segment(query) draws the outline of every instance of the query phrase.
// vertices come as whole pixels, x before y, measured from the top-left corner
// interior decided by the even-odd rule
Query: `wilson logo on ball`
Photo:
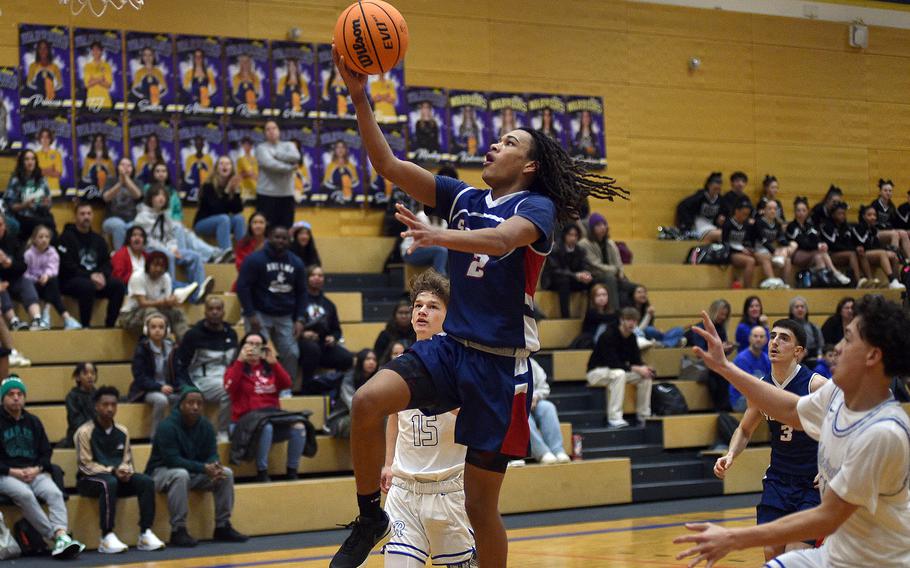
[[[361,19],[357,18],[351,22],[352,32],[355,38],[351,48],[358,62],[363,69],[367,69],[374,65],[374,60],[369,53],[364,36]]]
[[[334,32],[334,43],[348,68],[359,73],[373,75],[384,73],[397,65],[403,58],[408,46],[408,31],[406,23],[396,8],[381,0],[362,0],[347,7],[338,18]]]

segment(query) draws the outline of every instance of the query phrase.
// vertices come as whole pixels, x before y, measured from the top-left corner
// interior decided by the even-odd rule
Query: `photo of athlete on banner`
[[[482,165],[489,147],[489,124],[488,103],[486,93],[475,91],[469,91],[449,90],[450,120],[450,137],[449,152],[454,155],[454,162],[461,165]]]
[[[326,118],[354,118],[354,108],[349,96],[347,88],[345,84],[333,62],[330,44],[317,44],[317,68],[320,84],[319,116]]]
[[[368,201],[375,206],[385,206],[391,198],[395,187],[393,183],[380,175],[374,170],[368,156],[364,152],[364,158],[368,175]],[[406,126],[402,124],[381,124],[380,128],[395,157],[404,160],[407,154],[406,147],[405,132]]]
[[[379,123],[394,123],[406,121],[408,108],[406,97],[404,62],[402,61],[393,68],[379,75],[368,75],[368,92],[373,105],[374,115]]]
[[[126,37],[129,101],[128,107],[131,112],[140,112],[157,113],[176,110],[175,99],[173,48],[173,40],[170,35],[132,32],[127,32]]]
[[[122,154],[123,144],[123,130],[121,122],[115,118],[105,118],[88,115],[80,115],[76,120],[77,166],[79,177],[76,194],[88,200],[101,199],[101,192],[111,184],[115,183],[117,178],[116,165]]]
[[[286,119],[297,119],[306,117],[317,110],[319,93],[315,70],[315,51],[312,44],[291,42],[272,42],[271,47],[274,91],[273,102],[273,115]]]
[[[176,179],[176,165],[175,136],[176,132],[171,121],[164,119],[152,119],[132,118],[129,123],[129,155],[133,161],[135,176],[140,186],[153,183],[153,169],[158,162],[163,163],[168,167],[170,179]]]
[[[259,172],[258,163],[255,156],[255,146],[265,140],[263,126],[256,124],[247,124],[233,122],[227,125],[225,132],[229,158],[234,163],[235,171],[240,179],[240,192],[243,202],[253,201],[255,198]]]
[[[448,102],[448,96],[446,91],[440,88],[420,87],[408,87],[406,93],[408,107],[409,143],[408,159],[418,162],[430,164],[436,164],[448,160],[447,148],[448,144],[447,114]]]
[[[73,39],[76,81],[76,108],[92,112],[119,110],[124,108],[122,63],[123,49],[121,32],[86,29],[74,29]]]
[[[67,27],[21,24],[19,30],[20,67],[22,74],[20,86],[21,105],[23,109],[58,109],[72,106],[70,75],[70,54],[69,31]]]
[[[319,139],[322,150],[321,162],[322,170],[322,181],[319,193],[322,199],[333,205],[349,205],[363,202],[365,197],[362,188],[361,174],[362,154],[362,142],[358,130],[348,123],[338,122],[322,122],[319,134]]]
[[[297,204],[320,203],[325,201],[325,194],[321,193],[322,174],[323,170],[321,164],[322,154],[314,121],[307,121],[301,124],[293,125],[286,125],[281,131],[282,140],[291,141],[296,145],[300,156],[300,160],[294,174],[294,194]]]
[[[23,115],[21,119],[22,133],[25,139],[27,148],[35,151],[42,174],[46,180],[52,197],[58,197],[66,193],[72,194],[75,190],[75,179],[74,174],[72,128],[69,117],[51,117],[36,115]]]
[[[489,140],[495,142],[508,132],[527,125],[528,121],[527,113],[528,109],[527,101],[522,94],[494,92],[488,94],[489,110],[491,114]]]
[[[560,95],[544,94],[531,94],[527,96],[530,127],[539,130],[564,147],[566,146],[565,137],[565,101]]]
[[[0,67],[0,153],[14,153],[22,149],[22,136],[19,107],[19,83],[18,70],[14,67]]]
[[[222,73],[222,48],[220,40],[214,37],[186,36],[177,36],[175,41],[179,83],[179,101],[183,106],[180,110],[186,115],[202,115],[223,114],[225,110],[223,91],[221,87]]]
[[[226,84],[229,90],[227,106],[233,108],[234,115],[244,118],[253,118],[261,116],[270,109],[270,101],[269,50],[267,42],[258,40],[226,39],[224,45],[226,64]]]
[[[568,115],[569,133],[568,141],[570,155],[581,160],[587,165],[593,168],[602,168],[606,166],[606,155],[604,139],[604,125],[603,102],[602,97],[578,96],[566,97],[566,111]]]
[[[224,153],[223,140],[223,133],[220,123],[215,121],[181,121],[178,126],[178,140],[181,183],[180,190],[181,197],[188,201],[196,201],[201,187],[213,172],[215,161]]]

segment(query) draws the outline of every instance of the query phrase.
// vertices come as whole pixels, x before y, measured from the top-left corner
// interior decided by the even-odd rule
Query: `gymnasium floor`
[[[684,522],[711,520],[729,526],[746,526],[754,523],[754,507],[759,495],[738,495],[718,498],[696,499],[509,516],[505,518],[510,540],[510,566],[526,568],[655,567],[676,567],[685,565],[673,559],[682,548],[672,544],[672,538],[684,532]],[[168,549],[159,553],[142,553],[134,551],[115,557],[100,555],[94,552],[85,553],[77,562],[65,563],[69,566],[120,566],[178,568],[283,567],[324,568],[346,533],[342,531],[321,531],[309,533],[254,538],[242,545],[218,545],[203,543],[195,549]],[[753,567],[762,565],[762,552],[756,549],[728,555],[717,567]],[[8,561],[11,566],[48,566],[48,558]],[[367,568],[382,567],[382,558],[375,554]]]

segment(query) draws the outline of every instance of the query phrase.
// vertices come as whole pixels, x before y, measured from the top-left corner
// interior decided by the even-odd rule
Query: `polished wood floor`
[[[587,568],[676,567],[685,565],[673,559],[681,548],[672,544],[673,537],[685,532],[683,522],[711,520],[729,526],[745,526],[754,524],[754,507],[715,512],[692,513],[601,522],[539,527],[509,531],[510,545],[509,567],[534,568]],[[207,556],[181,560],[132,564],[126,566],[166,568],[246,567],[281,568],[325,568],[336,547],[319,547],[218,556]],[[763,556],[759,549],[733,553],[720,563],[717,567],[753,567],[763,565]],[[368,568],[382,568],[382,557],[375,555],[367,565]]]

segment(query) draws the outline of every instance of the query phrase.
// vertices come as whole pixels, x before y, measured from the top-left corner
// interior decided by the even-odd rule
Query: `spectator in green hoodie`
[[[215,521],[213,540],[227,542],[244,542],[248,537],[236,531],[231,525],[230,521],[234,500],[234,483],[233,472],[219,462],[214,427],[202,414],[204,401],[201,391],[194,386],[183,386],[178,404],[170,416],[158,425],[146,471],[153,479],[156,491],[166,493],[172,531],[170,541],[171,546],[191,547],[198,543],[186,530],[189,490],[212,491],[214,495]]]

